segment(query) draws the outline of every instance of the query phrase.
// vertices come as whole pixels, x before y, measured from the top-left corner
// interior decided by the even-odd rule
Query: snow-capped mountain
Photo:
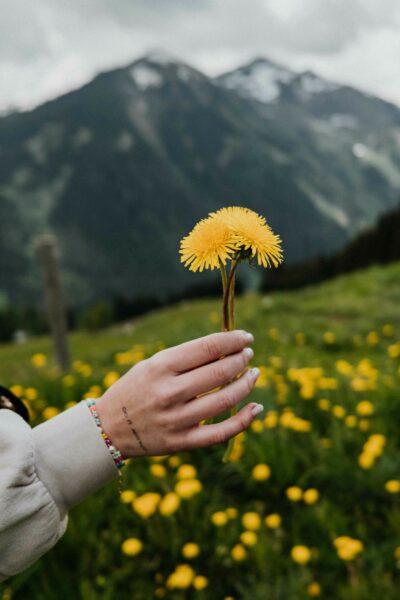
[[[297,73],[262,58],[214,79],[174,57],[154,52],[123,67],[99,75],[85,86],[29,111],[0,117],[0,291],[13,298],[37,298],[38,279],[33,250],[35,236],[44,231],[55,231],[61,242],[66,286],[71,303],[111,295],[164,295],[178,292],[198,280],[179,263],[178,242],[207,212],[228,204],[246,205],[264,215],[284,241],[286,261],[293,262],[338,249],[363,225],[373,223],[377,216],[397,204],[400,196],[400,109],[388,103],[345,86],[330,83],[311,73]]]

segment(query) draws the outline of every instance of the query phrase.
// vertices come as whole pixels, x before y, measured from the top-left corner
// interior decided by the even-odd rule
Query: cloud
[[[0,28],[0,109],[12,104],[26,108],[79,86],[100,71],[126,64],[153,48],[163,48],[210,74],[217,74],[261,54],[285,63],[294,68],[312,68],[333,79],[354,84],[400,103],[400,83],[398,73],[400,3],[396,0],[304,0],[177,0],[70,0],[66,3],[55,0],[36,0],[33,4],[21,0],[0,0],[1,19]]]

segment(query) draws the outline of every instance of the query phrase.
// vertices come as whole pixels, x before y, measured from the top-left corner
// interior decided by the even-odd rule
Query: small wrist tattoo
[[[144,452],[148,452],[147,448],[146,447],[141,440],[139,435],[133,426],[133,423],[129,417],[127,409],[125,406],[122,406],[122,410],[125,418],[130,426],[130,428],[134,436],[137,440],[141,448]]]

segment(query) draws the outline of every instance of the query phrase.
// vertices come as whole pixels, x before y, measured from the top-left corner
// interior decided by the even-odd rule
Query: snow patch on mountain
[[[335,206],[324,197],[317,191],[304,181],[299,181],[300,186],[307,195],[310,200],[319,211],[327,217],[335,222],[344,229],[348,229],[351,224],[349,217],[341,207]]]
[[[269,103],[274,102],[279,98],[281,90],[281,84],[288,83],[294,78],[295,74],[287,69],[266,61],[258,61],[244,69],[240,69],[225,76],[221,80],[224,86],[230,89],[235,89],[246,95],[253,97],[260,101]]]
[[[132,78],[141,91],[145,91],[149,88],[156,87],[161,87],[163,83],[163,79],[159,72],[155,69],[145,64],[136,64],[131,70],[131,74]]]
[[[298,95],[304,100],[308,100],[314,95],[326,92],[331,92],[339,88],[339,86],[318,76],[313,73],[308,71],[300,74],[296,80],[296,90]]]

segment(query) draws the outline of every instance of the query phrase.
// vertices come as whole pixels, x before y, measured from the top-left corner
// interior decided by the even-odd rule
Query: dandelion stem
[[[224,292],[223,303],[223,315],[224,331],[231,331],[233,328],[231,311],[233,311],[234,295],[234,281],[235,271],[238,263],[238,259],[232,259],[231,267],[225,288]],[[230,296],[232,292],[232,297]]]
[[[236,268],[239,262],[239,258],[232,260],[230,271],[224,294],[224,307],[223,311],[224,319],[224,325],[228,331],[233,330],[235,325],[234,314],[234,303],[235,281],[235,274]],[[231,438],[229,441],[222,460],[224,463],[229,462],[235,443],[235,438]],[[230,410],[230,415],[233,416],[237,413],[237,407],[235,406]]]

